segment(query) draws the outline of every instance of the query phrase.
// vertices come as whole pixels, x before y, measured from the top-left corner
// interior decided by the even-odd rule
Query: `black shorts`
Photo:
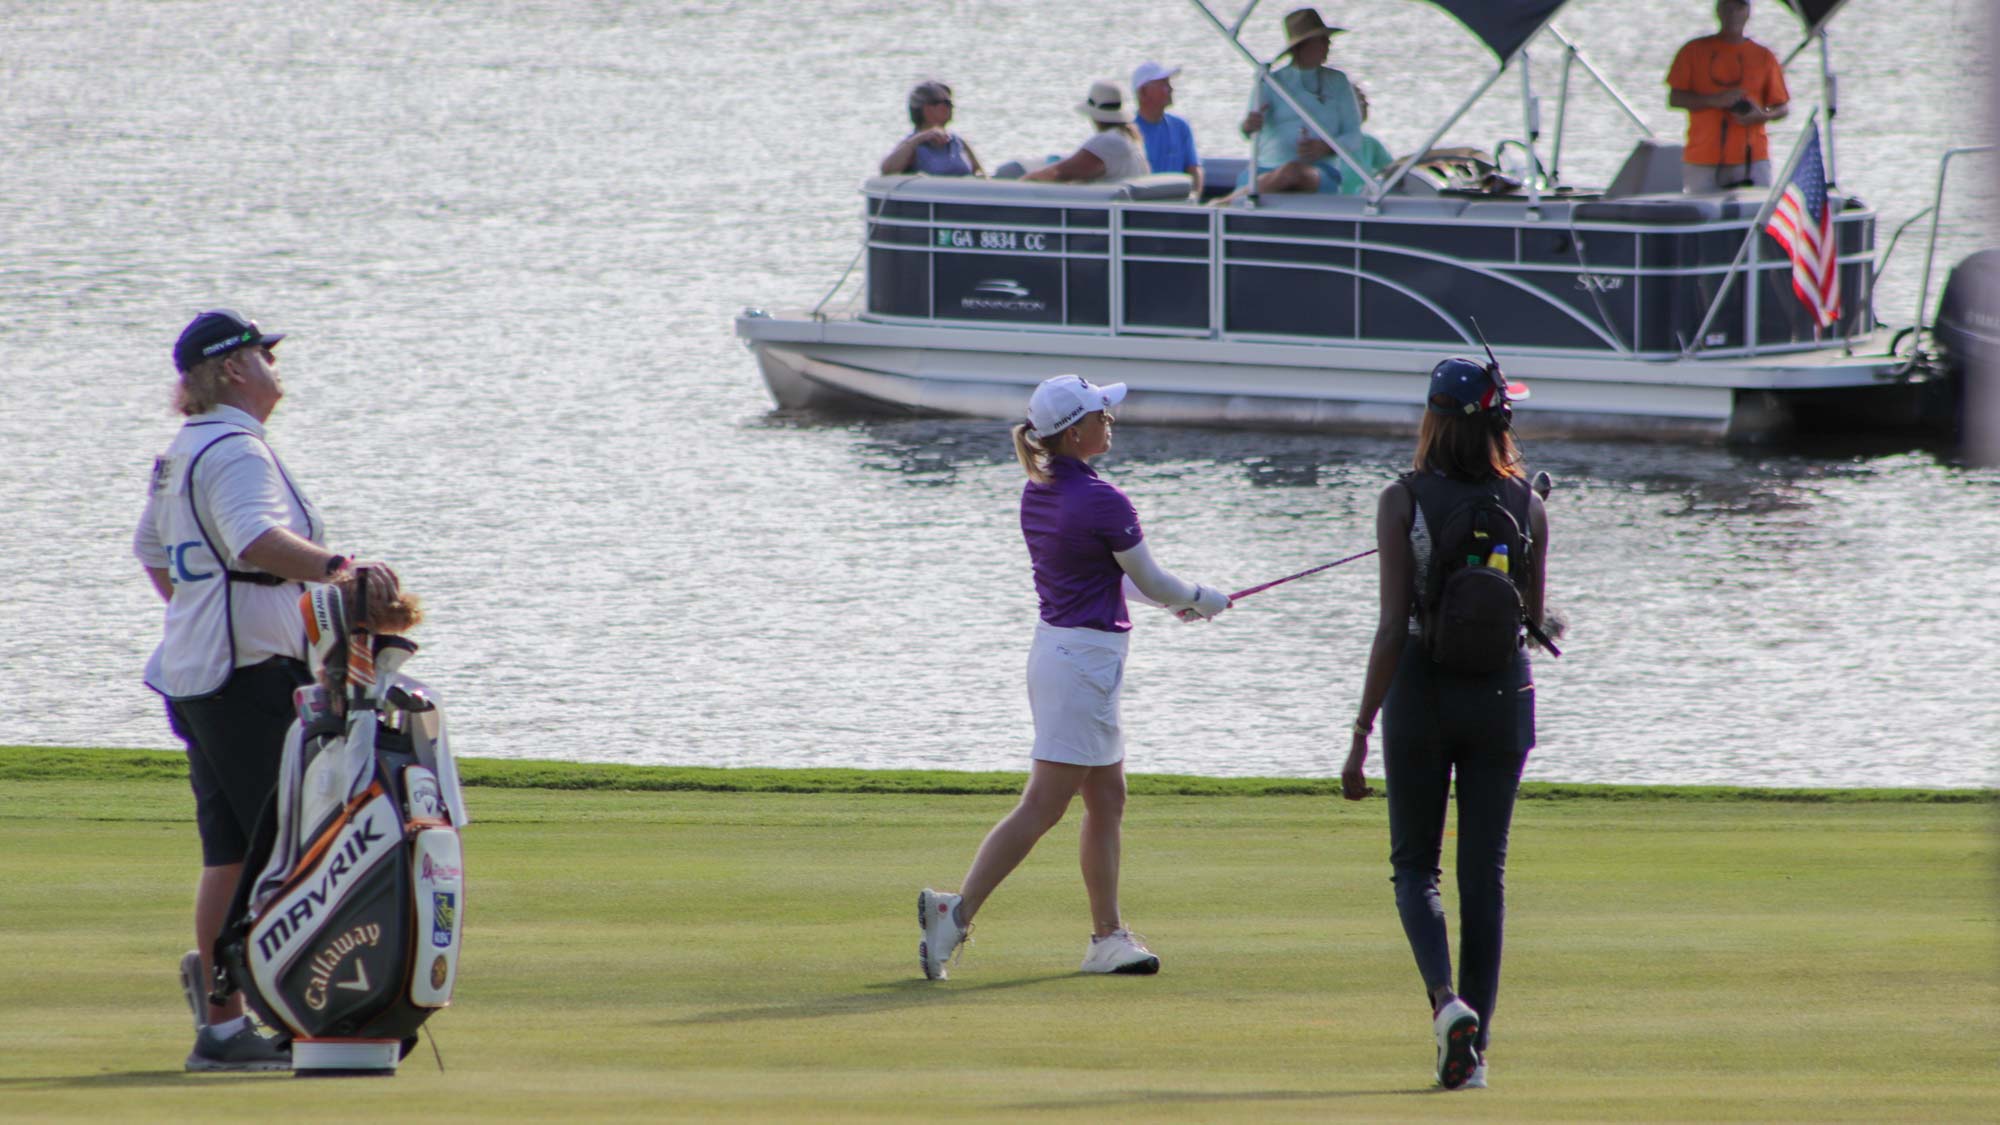
[[[283,657],[236,669],[218,692],[205,698],[168,702],[169,721],[176,735],[187,744],[190,782],[194,795],[204,866],[222,866],[242,862],[263,809],[277,781],[285,738],[294,716],[292,691],[311,680],[304,663]]]

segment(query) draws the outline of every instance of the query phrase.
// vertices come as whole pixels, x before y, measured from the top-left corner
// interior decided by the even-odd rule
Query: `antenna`
[[[1488,356],[1490,365],[1497,381],[1499,370],[1498,362],[1491,347],[1479,326],[1475,317],[1467,316],[1479,337],[1480,343]]]

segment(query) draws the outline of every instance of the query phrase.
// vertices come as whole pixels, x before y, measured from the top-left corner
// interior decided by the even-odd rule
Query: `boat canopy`
[[[1794,10],[1804,24],[1808,37],[1816,33],[1847,0],[1782,0],[1786,5]]]
[[[1434,5],[1445,10],[1470,30],[1503,62],[1509,59],[1537,33],[1569,0],[1428,0]],[[1801,18],[1808,36],[1817,32],[1847,0],[1782,0]]]
[[[1540,30],[1568,0],[1430,0],[1436,6],[1444,9],[1468,28],[1503,61],[1507,60]]]

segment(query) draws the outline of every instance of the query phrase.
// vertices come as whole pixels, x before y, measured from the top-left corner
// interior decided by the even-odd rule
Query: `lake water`
[[[0,743],[172,746],[158,700],[138,682],[161,612],[128,548],[150,459],[171,437],[169,344],[194,310],[227,303],[287,332],[273,441],[331,521],[334,547],[392,560],[432,611],[413,672],[440,688],[468,755],[718,765],[1020,768],[1031,737],[1021,671],[1036,610],[1015,517],[1020,478],[1000,426],[952,420],[860,424],[777,417],[729,320],[745,304],[794,309],[817,301],[855,251],[860,178],[904,130],[903,92],[927,73],[955,82],[961,128],[987,162],[1074,146],[1083,85],[1151,56],[1183,64],[1180,107],[1211,152],[1231,154],[1249,77],[1191,10],[1175,3],[475,4],[151,3],[116,0],[10,7],[0,137],[0,347],[8,391],[0,435]],[[1538,779],[1781,785],[1993,785],[2000,731],[1992,594],[2000,585],[2000,474],[1901,450],[1772,455],[1701,447],[1541,443],[1530,457],[1555,475],[1553,601],[1571,617],[1567,658],[1541,662]],[[1374,575],[1365,562],[1262,594],[1209,626],[1141,617],[1125,703],[1132,769],[1226,775],[1327,773],[1343,752],[1374,616]],[[1189,578],[1244,586],[1370,546],[1373,497],[1407,459],[1406,443],[1367,438],[1127,428],[1101,468],[1135,497],[1158,557]],[[1988,75],[1983,4],[1855,2],[1836,22],[1840,177],[1895,224],[1929,202],[1937,151],[1974,131],[1973,96]],[[1405,152],[1491,63],[1459,26],[1426,5],[1346,5],[1335,56],[1371,93],[1376,133]],[[1659,82],[1677,43],[1712,26],[1708,2],[1644,3],[1579,2],[1561,21],[1667,137],[1679,130]],[[1579,77],[1562,167],[1578,183],[1609,177],[1633,130]],[[1967,164],[1949,197],[1941,262],[1975,249],[1996,209],[1993,166]],[[1511,77],[1446,140],[1486,145],[1519,131]],[[1906,237],[1877,305],[1886,320],[1910,319],[1918,258]],[[1788,12],[1761,4],[1751,34],[1776,45],[1797,39]],[[1793,70],[1794,128],[1820,87],[1808,55]],[[1553,125],[1556,53],[1543,46],[1534,64]],[[1273,48],[1280,6],[1265,5],[1252,44]]]

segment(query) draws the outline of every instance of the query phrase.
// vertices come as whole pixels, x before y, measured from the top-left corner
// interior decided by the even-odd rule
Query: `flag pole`
[[[1808,117],[1782,174],[1774,178],[1770,192],[1749,228],[1721,287],[1713,300],[1691,341],[1684,344],[1682,358],[1689,358],[1703,347],[1707,332],[1729,292],[1745,257],[1760,234],[1787,187],[1806,147],[1804,138],[1815,127],[1819,107],[1815,107]]]

